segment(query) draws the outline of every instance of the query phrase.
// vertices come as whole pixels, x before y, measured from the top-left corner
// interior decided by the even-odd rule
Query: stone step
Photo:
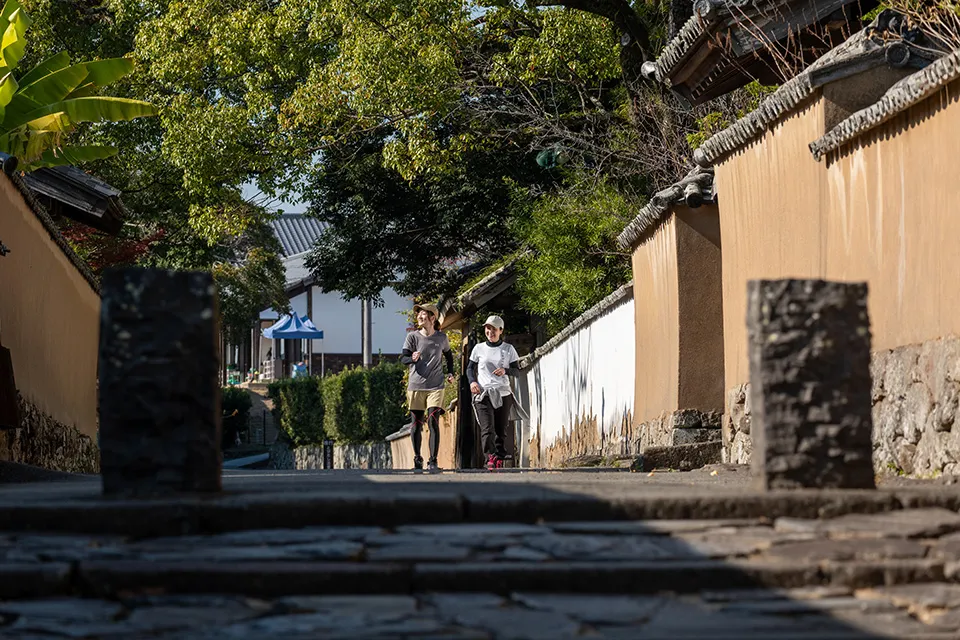
[[[125,594],[116,599],[66,598],[22,600],[0,603],[0,637],[43,640],[67,637],[101,638],[222,639],[255,639],[281,637],[287,640],[334,638],[341,640],[408,640],[412,638],[439,640],[551,640],[571,638],[670,640],[742,640],[746,638],[789,640],[855,640],[880,639],[951,640],[957,637],[957,610],[953,604],[946,609],[927,602],[951,585],[933,584],[906,598],[893,587],[889,591],[865,592],[823,588],[775,591],[753,589],[718,594],[707,592],[679,597],[669,593],[651,596],[569,594],[521,592],[507,596],[491,593],[428,593],[404,595],[297,595],[266,598],[212,594]]]
[[[878,513],[918,507],[940,507],[956,511],[960,506],[960,494],[952,490],[808,490],[750,493],[722,489],[690,491],[666,484],[659,487],[661,495],[560,493],[522,485],[505,485],[506,491],[457,484],[437,487],[408,485],[403,492],[387,491],[373,483],[362,489],[338,489],[336,485],[325,491],[228,493],[207,497],[186,496],[151,499],[105,499],[96,495],[95,489],[61,494],[17,491],[0,500],[0,531],[35,531],[146,536],[212,533],[268,528],[294,528],[325,525],[390,527],[421,523],[450,523],[620,521],[687,519],[774,518],[789,516],[815,518],[854,513]]]
[[[898,510],[906,506],[938,506],[956,510],[960,499],[955,493],[852,491],[801,491],[743,495],[719,493],[607,498],[569,494],[497,494],[483,495],[427,492],[398,495],[339,495],[335,492],[291,494],[255,493],[204,498],[188,497],[145,500],[64,499],[33,503],[0,503],[0,531],[50,531],[145,536],[211,533],[266,528],[292,528],[326,525],[370,525],[391,527],[417,523],[504,522],[572,521],[748,518],[792,516],[811,518],[855,512],[868,513]]]
[[[757,588],[841,587],[846,589],[954,580],[960,558],[960,514],[943,509],[915,509],[876,514],[850,514],[826,520],[796,518],[612,522],[434,524],[394,527],[314,527],[242,531],[212,535],[132,537],[21,533],[0,536],[0,598],[80,593],[107,597],[133,590],[185,593],[233,593],[262,596],[308,593],[406,593],[426,591],[470,591],[478,588],[501,594],[522,591],[623,593],[638,594]]]
[[[3,567],[0,573],[5,579],[18,578],[16,590],[3,589],[4,597],[30,597],[79,594],[109,597],[131,592],[180,593],[226,593],[259,597],[305,594],[402,594],[422,592],[475,592],[481,584],[484,591],[505,595],[515,592],[658,594],[662,592],[691,593],[707,590],[794,588],[824,586],[850,589],[943,581],[943,564],[926,561],[902,561],[886,563],[858,563],[826,571],[816,564],[705,560],[682,562],[586,562],[422,563],[411,565],[387,563],[275,562],[236,563],[107,561],[83,563],[72,569],[68,565]]]
[[[909,638],[947,640],[960,632],[960,514],[946,509],[926,508],[822,518],[778,518],[520,523],[424,524],[401,526],[330,526],[240,531],[210,535],[134,537],[39,533],[0,534],[0,638],[115,637],[188,638],[424,638],[533,640],[543,638],[707,638],[723,640],[775,637],[780,640]]]

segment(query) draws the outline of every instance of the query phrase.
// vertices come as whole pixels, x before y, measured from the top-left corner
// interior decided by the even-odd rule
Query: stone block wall
[[[385,442],[334,446],[334,469],[393,469],[390,444]],[[323,469],[323,445],[316,445],[293,447],[283,438],[279,438],[270,449],[270,469],[315,470]]]
[[[679,411],[661,414],[657,419],[638,424],[635,451],[640,454],[651,447],[667,447],[716,441],[721,440],[721,430],[722,414],[715,412],[704,412],[693,409],[684,409]]]
[[[909,475],[924,476],[943,474],[953,475],[960,474],[960,422],[957,411],[960,394],[960,338],[954,336],[874,353],[871,364],[874,431],[874,465],[878,472],[902,472]]]
[[[334,469],[393,469],[390,444],[386,442],[376,442],[361,444],[334,446]],[[319,462],[318,468],[322,468],[322,449],[319,458],[313,456],[311,451],[310,465],[315,460]],[[298,455],[298,469],[315,468],[301,463],[301,459]]]
[[[958,412],[960,401],[960,338],[952,336],[914,345],[873,352],[871,359],[873,438],[873,465],[878,473],[900,473],[921,477],[931,477],[939,474],[960,475],[960,422]],[[723,422],[723,462],[749,465],[751,457],[749,385],[742,385],[728,391],[728,410]]]
[[[276,440],[269,448],[269,459],[268,468],[276,470],[292,470],[296,468],[292,444],[287,436],[281,431]]]
[[[93,474],[100,472],[100,454],[96,443],[89,437],[80,433],[76,428],[58,422],[18,394],[21,428],[12,430],[0,431],[0,460],[4,460],[37,466],[47,469],[68,472]]]
[[[750,384],[742,384],[728,392],[727,411],[723,418],[722,439],[723,443],[722,454],[722,462],[732,464],[750,464],[752,451],[751,430]]]

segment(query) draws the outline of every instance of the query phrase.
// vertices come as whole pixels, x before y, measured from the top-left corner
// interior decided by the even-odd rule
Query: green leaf
[[[9,23],[3,34],[2,43],[2,58],[7,68],[12,69],[16,67],[23,55],[26,44],[24,34],[31,23],[30,19],[24,11],[17,9],[9,16]]]
[[[40,168],[64,165],[73,165],[108,158],[117,154],[118,150],[114,147],[97,145],[62,147],[58,149],[51,149],[44,152],[37,161],[29,163],[23,170],[30,171]]]
[[[51,73],[29,85],[23,86],[16,95],[11,106],[23,101],[23,108],[17,109],[17,113],[26,113],[52,103],[60,102],[69,96],[87,77],[86,64],[77,64]]]
[[[63,111],[72,123],[89,122],[113,122],[130,120],[141,117],[155,116],[158,112],[157,108],[152,104],[142,101],[122,98],[104,97],[92,97],[74,98],[47,105],[15,119],[7,117],[3,123],[2,132],[6,132],[35,120]]]
[[[64,112],[59,112],[46,115],[28,122],[25,127],[31,131],[44,132],[66,132],[72,129],[73,125]]]
[[[114,58],[98,61],[85,63],[88,74],[87,79],[97,87],[103,87],[117,81],[132,72],[135,67],[134,60],[127,58]]]
[[[22,6],[18,0],[8,0],[4,3],[2,11],[0,11],[0,18],[9,21],[11,15],[17,10],[22,8]]]
[[[7,0],[3,6],[2,11],[0,11],[0,30],[5,31],[10,22],[11,18],[14,13],[23,8],[17,0]]]
[[[91,82],[83,84],[76,89],[68,96],[70,99],[84,97],[89,97],[97,95],[97,86]]]
[[[59,146],[61,142],[63,134],[59,131],[54,129],[48,129],[40,131],[33,131],[26,141],[26,145],[23,151],[20,155],[20,159],[26,163],[32,162],[41,156],[45,150]]]
[[[49,74],[64,68],[70,66],[70,57],[68,52],[62,51],[48,58],[36,66],[20,78],[20,86],[27,86]]]
[[[1,78],[0,79],[0,108],[4,108],[10,103],[18,88],[17,82],[14,78],[12,73],[8,73]],[[0,113],[0,121],[2,121],[3,117]]]

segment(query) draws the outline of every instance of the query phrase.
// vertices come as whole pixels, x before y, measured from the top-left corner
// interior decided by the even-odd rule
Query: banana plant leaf
[[[64,112],[72,123],[114,121],[124,121],[142,117],[155,116],[158,112],[157,107],[149,103],[131,99],[96,96],[70,99],[48,105],[16,118],[8,116],[4,120],[0,133],[7,133],[25,124],[55,113]]]
[[[135,68],[135,64],[133,60],[128,58],[114,58],[84,63],[83,63],[88,73],[86,80],[98,87],[103,87],[117,81],[132,72]]]
[[[20,89],[13,98],[7,109],[7,114],[26,114],[50,104],[62,101],[83,83],[88,74],[85,65],[77,64],[51,73],[28,85],[21,84]]]
[[[27,29],[31,24],[31,20],[23,10],[18,8],[9,16],[8,23],[4,32],[0,46],[4,65],[9,69],[14,69],[22,58],[26,44],[25,34]]]
[[[112,146],[69,146],[45,151],[38,160],[29,163],[23,167],[25,171],[35,170],[40,168],[64,165],[73,165],[108,158],[117,154],[118,150]]]
[[[19,83],[23,86],[27,86],[49,74],[64,68],[70,66],[70,57],[68,52],[64,51],[56,54],[48,58],[40,63],[20,78]]]

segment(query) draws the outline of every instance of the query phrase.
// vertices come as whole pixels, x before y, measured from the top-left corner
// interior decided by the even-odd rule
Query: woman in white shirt
[[[487,458],[486,467],[491,470],[503,467],[503,461],[506,456],[504,441],[507,424],[518,408],[512,393],[508,376],[519,375],[519,357],[514,347],[502,341],[504,323],[501,317],[491,314],[484,324],[486,342],[476,345],[471,352],[467,375],[473,395],[473,407],[480,429],[482,446]]]

